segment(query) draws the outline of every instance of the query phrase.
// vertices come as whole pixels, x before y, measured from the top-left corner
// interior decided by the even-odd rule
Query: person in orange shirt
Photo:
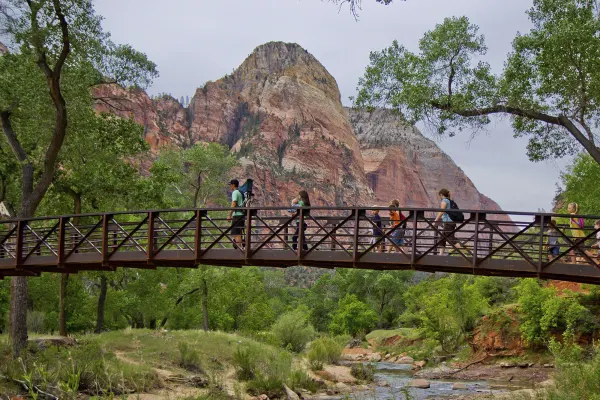
[[[393,200],[389,206],[390,209],[389,212],[391,224],[391,229],[393,229],[401,223],[405,218],[405,217],[400,210],[396,210],[399,206],[398,200]],[[404,234],[403,229],[397,228],[392,232],[391,237],[391,241],[398,246],[402,246],[404,243]],[[394,252],[396,248],[393,244],[390,248],[390,252]]]

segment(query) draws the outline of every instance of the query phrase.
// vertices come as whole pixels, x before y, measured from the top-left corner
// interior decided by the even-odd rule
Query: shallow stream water
[[[466,381],[447,379],[430,379],[430,389],[409,388],[408,385],[413,379],[413,372],[410,365],[404,365],[382,362],[376,364],[376,368],[375,381],[383,380],[389,382],[390,387],[376,387],[369,391],[355,394],[351,397],[360,400],[403,400],[408,398],[413,400],[432,399],[441,399],[452,396],[494,392],[495,393],[504,392],[523,388],[523,386],[500,382],[476,381]],[[466,386],[468,390],[453,390],[452,387],[455,382],[463,382]]]

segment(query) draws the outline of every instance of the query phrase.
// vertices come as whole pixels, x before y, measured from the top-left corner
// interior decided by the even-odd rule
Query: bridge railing
[[[598,229],[594,228],[595,216],[574,216],[546,214],[464,210],[465,221],[455,223],[455,229],[450,231],[434,220],[439,209],[401,209],[406,217],[397,227],[390,222],[388,208],[309,208],[291,210],[276,207],[242,209],[243,215],[234,228],[228,218],[231,209],[154,210],[119,213],[92,214],[0,221],[0,276],[17,275],[35,275],[45,271],[55,272],[94,269],[112,269],[118,266],[153,268],[157,266],[193,266],[203,264],[239,266],[246,265],[286,266],[303,264],[321,267],[343,267],[385,269],[399,269],[408,268],[496,275],[556,277],[600,282],[596,244]],[[551,254],[546,243],[552,236],[558,240],[558,254]],[[382,229],[378,228],[372,220],[377,210],[382,218]],[[584,228],[572,227],[580,218],[584,223]]]

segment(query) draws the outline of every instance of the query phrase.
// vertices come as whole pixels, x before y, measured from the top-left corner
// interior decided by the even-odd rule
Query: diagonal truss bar
[[[109,253],[108,258],[109,258],[117,252],[126,242],[130,240],[133,235],[148,221],[150,215],[146,215],[146,217],[130,232],[128,234],[113,250]],[[112,217],[111,221],[116,223]]]
[[[343,246],[332,236],[335,232],[352,218],[354,217],[355,210],[352,210],[349,216],[344,219],[341,223],[335,225],[331,231],[324,230],[328,233],[323,237],[314,245],[304,253],[304,257],[310,253],[314,250],[319,246],[329,237],[337,243],[348,255],[352,257],[352,254]],[[312,216],[310,217],[316,222]],[[316,223],[319,225],[321,224]]]
[[[388,239],[391,243],[398,251],[406,256],[409,256],[402,248],[395,243],[393,239],[390,235],[398,229],[407,229],[406,226],[408,222],[410,215],[401,222],[386,233],[382,229],[382,236],[380,237],[363,252],[358,255],[357,260],[360,260],[364,255],[368,253],[386,239]],[[379,229],[370,219],[367,219],[373,226]],[[412,228],[415,229],[415,227]]]
[[[482,259],[476,263],[476,267],[477,266],[486,260],[490,258],[499,251],[506,246],[509,245],[527,261],[530,265],[534,267],[537,272],[538,265],[532,259],[513,243],[515,239],[519,237],[528,230],[535,226],[539,221],[535,220],[529,224],[524,228],[515,234],[509,239],[505,234],[487,220],[484,222],[497,234],[506,241],[492,251]]]
[[[47,239],[54,233],[61,223],[59,222],[51,228],[42,238],[27,224],[26,227],[38,240],[36,246],[32,248],[28,254],[24,257],[23,261],[27,260],[36,250],[40,248],[43,243],[56,257],[58,255],[53,248],[47,243]]]
[[[581,255],[589,261],[591,265],[593,265],[600,269],[599,263],[588,256],[586,251],[579,248],[580,243],[585,243],[586,240],[593,239],[595,234],[600,231],[600,229],[596,229],[590,234],[583,238],[579,238],[576,242],[573,242],[570,237],[563,232],[559,229],[556,230],[559,232],[565,240],[569,242],[571,245],[568,249],[552,260],[542,266],[542,271],[549,266],[553,264],[558,260],[568,254],[571,250],[575,250],[582,253]]]
[[[227,234],[232,230],[233,226],[231,225],[224,231],[223,232],[222,228],[215,224],[213,220],[210,217],[206,216],[206,220],[210,222],[213,226],[221,232],[221,235],[220,235],[205,249],[201,252],[203,253],[207,252],[209,250],[222,240],[222,238],[226,237],[229,239],[236,249],[242,252],[241,246],[236,244],[234,240]]]
[[[438,245],[445,241],[451,244],[454,249],[467,261],[471,264],[471,259],[464,254],[456,244],[433,224],[431,222],[429,219],[425,219],[425,222],[433,229],[434,233],[437,232],[442,237],[438,241],[431,246],[428,250],[421,254],[414,260],[417,262],[428,254],[432,252]],[[472,220],[472,216],[471,216],[466,220],[453,231],[454,233],[458,232]]]
[[[0,241],[0,245],[4,245],[7,240],[14,234],[17,229],[17,225],[15,223],[15,225]]]
[[[272,239],[276,237],[283,243],[291,250],[294,251],[287,241],[282,238],[279,234],[287,227],[289,227],[291,222],[297,217],[298,213],[296,212],[295,214],[281,225],[275,230],[266,222],[262,218],[257,215],[255,217],[260,221],[271,231],[271,235],[260,243],[255,249],[250,251],[251,256],[255,254],[259,250],[271,242]]]
[[[196,219],[196,216],[194,215],[182,226],[175,232],[173,232],[173,229],[160,217],[157,218],[163,224],[171,231],[173,235],[156,251],[156,255],[161,251],[168,245],[176,238],[180,240],[189,250],[192,250],[191,247],[178,235],[182,232]]]
[[[304,255],[308,254],[314,248],[319,247],[322,242],[326,240],[329,235],[334,235],[331,233],[313,217],[309,215],[309,218],[315,222],[319,228],[319,231],[323,230],[324,234],[324,237],[318,242],[312,246],[311,247],[308,252],[307,251]],[[333,242],[334,242],[343,250],[350,256],[352,256],[352,255],[341,242],[337,240],[336,236],[331,236],[332,243]],[[348,221],[347,220],[344,222],[341,223],[343,224]]]
[[[112,220],[112,221],[120,231],[121,234],[127,235],[128,233],[118,222],[113,219]],[[132,242],[136,245],[136,247],[138,250],[139,251],[145,252],[145,250],[143,246],[134,238],[132,238]]]
[[[65,259],[71,255],[85,242],[91,245],[98,253],[103,254],[92,242],[87,239],[96,229],[101,226],[103,221],[101,220],[91,228],[85,235],[76,227],[69,221],[68,224],[82,237],[78,243],[73,247],[65,257]]]

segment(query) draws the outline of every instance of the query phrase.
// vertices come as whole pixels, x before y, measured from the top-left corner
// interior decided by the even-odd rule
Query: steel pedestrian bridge
[[[583,215],[585,226],[580,237],[569,225],[569,215],[471,210],[464,210],[465,221],[456,224],[455,241],[450,240],[444,255],[439,255],[442,241],[450,238],[434,220],[438,209],[401,209],[407,218],[394,227],[387,220],[388,208],[379,208],[384,221],[382,232],[377,233],[372,219],[374,208],[315,207],[291,212],[285,208],[269,207],[243,208],[245,215],[241,243],[234,244],[231,225],[227,219],[230,209],[216,208],[122,212],[22,219],[0,221],[0,279],[9,276],[38,276],[43,272],[66,273],[95,270],[111,271],[118,267],[153,269],[157,267],[195,267],[201,264],[233,267],[254,266],[285,267],[299,265],[323,268],[355,268],[379,270],[416,270],[430,272],[438,271],[479,275],[541,278],[600,284],[600,269],[595,249],[597,229],[592,228],[597,217]],[[553,218],[561,249],[555,258],[551,258],[545,245],[550,224]],[[391,239],[397,236],[404,239],[400,245]],[[296,235],[298,251],[293,247]]]

